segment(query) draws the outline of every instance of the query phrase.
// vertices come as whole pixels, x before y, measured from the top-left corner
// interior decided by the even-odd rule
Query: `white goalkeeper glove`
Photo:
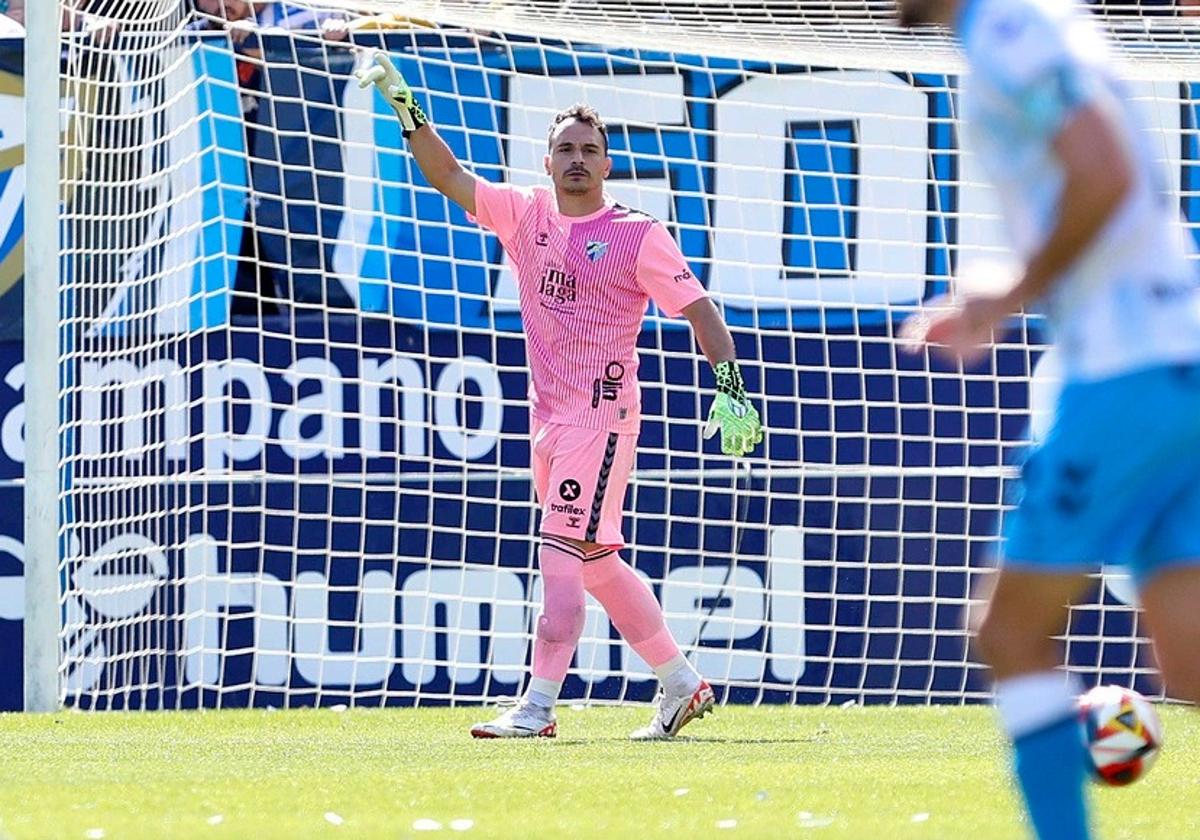
[[[428,120],[416,99],[412,90],[385,52],[375,52],[373,58],[374,64],[355,71],[360,89],[374,84],[389,105],[395,110],[401,124],[403,136],[407,137],[415,130],[427,124]]]

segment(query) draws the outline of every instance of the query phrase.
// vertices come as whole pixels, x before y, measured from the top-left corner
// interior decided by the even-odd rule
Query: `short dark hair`
[[[551,122],[548,132],[548,146],[551,141],[558,126],[567,120],[574,119],[587,124],[598,130],[603,139],[605,155],[608,153],[609,145],[607,129],[598,111],[589,105],[582,103],[577,103],[559,112]]]

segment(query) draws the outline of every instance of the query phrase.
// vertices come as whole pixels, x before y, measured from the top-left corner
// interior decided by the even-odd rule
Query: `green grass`
[[[0,716],[0,838],[103,838],[486,837],[780,837],[984,840],[1025,837],[1007,777],[1002,742],[987,708],[720,708],[676,742],[637,744],[624,739],[647,715],[646,707],[560,709],[560,738],[535,742],[472,741],[464,730],[482,712],[470,709],[19,715]],[[1129,789],[1095,791],[1102,837],[1146,840],[1200,837],[1200,715],[1173,707],[1163,711],[1168,745],[1148,779]],[[415,830],[418,819],[442,823],[439,832]],[[452,820],[474,821],[465,832],[450,829]]]

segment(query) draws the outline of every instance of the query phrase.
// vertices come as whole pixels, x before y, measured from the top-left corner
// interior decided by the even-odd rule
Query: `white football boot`
[[[654,716],[649,725],[635,731],[630,736],[632,740],[660,740],[673,738],[687,724],[693,720],[701,718],[713,710],[715,698],[711,686],[701,679],[700,685],[690,694],[668,694],[660,687]]]
[[[472,726],[470,732],[474,738],[501,738],[556,737],[557,729],[556,717],[552,710],[547,710],[531,704],[522,703],[504,712],[492,721],[477,723]]]

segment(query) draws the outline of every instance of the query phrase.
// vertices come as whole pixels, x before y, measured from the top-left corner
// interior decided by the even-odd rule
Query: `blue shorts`
[[[1060,396],[1052,426],[1046,440],[1032,450],[1022,469],[1021,495],[1017,506],[1005,520],[1005,566],[1040,572],[1090,572],[1105,564],[1126,564],[1139,586],[1165,568],[1182,564],[1200,565],[1200,363],[1151,368],[1100,381],[1066,384]]]

